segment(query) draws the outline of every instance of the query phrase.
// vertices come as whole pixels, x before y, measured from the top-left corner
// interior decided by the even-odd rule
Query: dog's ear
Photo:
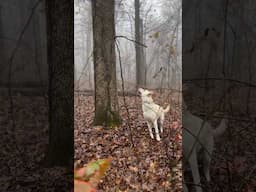
[[[142,88],[138,88],[138,92],[142,93],[143,91],[143,89]]]

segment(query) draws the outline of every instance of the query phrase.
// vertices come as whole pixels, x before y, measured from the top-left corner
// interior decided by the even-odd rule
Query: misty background
[[[0,1],[0,45],[1,49],[0,54],[1,59],[0,62],[0,87],[5,89],[9,81],[13,89],[19,88],[19,87],[43,91],[47,91],[48,77],[47,54],[46,20],[45,10],[43,1],[27,0],[22,1],[15,0],[11,1]],[[12,70],[11,75],[9,78],[9,70]]]
[[[181,32],[182,28],[181,13],[181,1],[177,0],[172,1],[168,0],[153,1],[147,0],[142,0],[140,7],[140,15],[143,25],[142,29],[143,43],[144,47],[143,51],[145,63],[145,69],[146,87],[151,88],[167,88],[180,89],[182,78],[181,62],[182,40]],[[87,0],[75,0],[74,26],[75,66],[75,90],[94,90],[94,84],[93,54],[92,53],[93,48],[92,23],[91,2]],[[122,88],[121,87],[120,59],[123,68],[124,84],[126,90],[133,90],[136,86],[136,81],[135,38],[135,16],[134,1],[126,0],[118,0],[115,3],[116,41],[120,50],[120,58],[119,52],[116,48],[117,66],[117,73],[118,89]]]

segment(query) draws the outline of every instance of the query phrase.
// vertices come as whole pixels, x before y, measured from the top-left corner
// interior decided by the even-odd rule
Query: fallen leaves
[[[138,172],[138,168],[137,167],[129,166],[129,169],[134,172],[137,173]]]
[[[111,159],[99,159],[90,162],[83,167],[75,170],[74,173],[74,191],[77,192],[96,192],[96,187],[100,180],[104,175],[106,171],[110,165]]]
[[[169,191],[173,192],[177,191],[181,191],[181,178],[176,177],[172,177],[169,163],[171,159],[179,159],[181,155],[181,141],[174,138],[178,135],[181,135],[180,112],[180,108],[173,97],[171,99],[172,107],[165,120],[164,125],[164,131],[162,135],[160,143],[150,138],[147,126],[142,115],[141,102],[139,98],[132,96],[126,97],[130,116],[130,125],[132,129],[131,133],[128,126],[128,119],[126,111],[124,107],[120,107],[120,114],[123,120],[122,126],[114,129],[106,129],[92,126],[93,114],[93,97],[79,95],[79,99],[75,99],[75,156],[76,166],[82,165],[96,158],[105,158],[111,156],[112,160],[111,166],[103,180],[99,183],[98,188],[99,192],[125,191],[129,192],[154,191]],[[181,173],[181,162],[178,162],[173,170]],[[136,147],[132,148],[130,137],[132,135]],[[177,121],[178,125],[175,130],[172,126],[172,121]],[[124,106],[122,97],[119,97],[120,106]],[[156,101],[160,101],[158,99],[156,94]]]
[[[47,191],[52,192],[56,190],[61,191],[69,190],[73,185],[72,173],[61,167],[47,168],[43,167],[42,165],[48,142],[48,114],[47,99],[42,96],[27,96],[19,94],[20,95],[13,95],[13,117],[15,121],[15,133],[14,135],[11,122],[10,111],[9,98],[4,96],[0,97],[1,108],[0,111],[0,124],[2,129],[0,129],[1,138],[0,143],[1,150],[0,151],[0,170],[1,174],[0,179],[0,191],[6,191],[10,192],[19,191],[23,192],[42,191]],[[20,150],[18,151],[15,147],[15,142]]]
[[[74,180],[74,185],[75,189],[74,192],[96,192],[96,190],[92,185],[91,183],[79,180]]]

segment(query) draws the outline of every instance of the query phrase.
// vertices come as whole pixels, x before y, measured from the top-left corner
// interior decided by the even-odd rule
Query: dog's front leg
[[[149,130],[150,136],[153,140],[154,138],[152,131],[151,123],[149,122],[147,122],[147,123]]]
[[[156,134],[156,140],[159,141],[160,141],[159,131],[157,123],[157,119],[154,123],[154,126]]]

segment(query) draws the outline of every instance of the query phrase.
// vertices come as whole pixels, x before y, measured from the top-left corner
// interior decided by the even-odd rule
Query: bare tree
[[[135,0],[134,4],[135,6],[135,36],[136,44],[135,42],[136,60],[136,82],[138,86],[144,86],[145,84],[145,62],[143,46],[140,45],[140,43],[143,43],[143,21],[140,16],[140,0]]]
[[[115,37],[114,8],[115,7],[114,0],[108,0],[102,1],[98,0],[94,0],[92,3],[93,30],[93,43],[94,65],[95,97],[95,112],[94,125],[101,125],[111,127],[118,125],[121,121],[120,120],[117,94],[116,71]]]

